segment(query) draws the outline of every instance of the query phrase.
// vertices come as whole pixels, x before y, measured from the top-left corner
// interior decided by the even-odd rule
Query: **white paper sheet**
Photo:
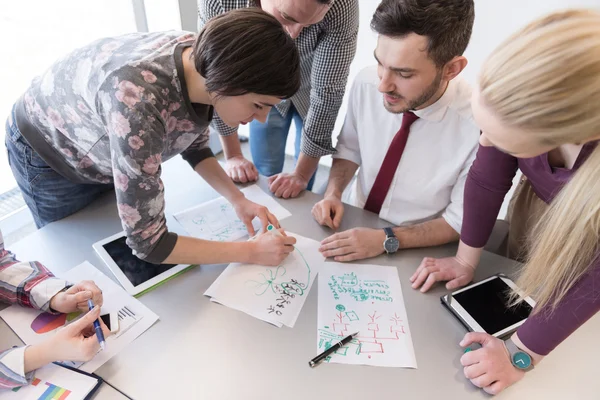
[[[106,337],[106,349],[100,352],[90,361],[83,364],[71,364],[86,372],[93,372],[128,345],[157,321],[159,317],[140,302],[86,261],[65,273],[62,278],[72,282],[78,282],[84,280],[93,280],[103,293],[103,299],[102,314],[114,312],[118,313],[123,307],[127,307],[138,318],[134,323],[126,322],[123,327],[127,329],[121,335],[113,335]],[[59,328],[71,322],[75,317],[71,315],[62,315],[56,316],[46,313],[13,305],[1,311],[0,316],[26,344],[38,344],[56,333],[56,329],[49,329],[53,327]]]
[[[243,222],[238,218],[232,205],[225,198],[221,197],[183,211],[174,215],[177,220],[190,235],[202,239],[216,241],[235,241],[248,235],[247,229]],[[276,216],[280,221],[285,218],[291,216],[291,213],[282,206],[273,198],[256,185],[252,185],[241,190],[249,200],[268,208],[270,212]],[[261,228],[260,219],[254,218],[253,225],[257,233]]]
[[[267,267],[258,265],[231,263],[208,289],[205,293],[213,301],[243,312],[279,327],[283,325],[293,327],[307,297],[315,277],[324,263],[324,257],[318,252],[319,242],[288,232],[288,235],[294,236],[297,240],[294,251],[278,267]]]
[[[32,384],[11,390],[0,391],[0,400],[39,400],[54,399],[83,400],[94,388],[99,383],[97,379],[53,364],[49,364],[35,372],[35,378]]]
[[[359,364],[376,366],[417,368],[411,336],[400,283],[396,268],[370,265],[348,264],[328,262],[321,269],[318,286],[318,318],[317,355],[350,334],[359,332],[356,338],[329,357],[325,361],[346,364]]]

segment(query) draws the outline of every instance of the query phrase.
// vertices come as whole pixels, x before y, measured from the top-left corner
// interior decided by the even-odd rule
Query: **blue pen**
[[[101,348],[103,350],[105,350],[105,340],[102,329],[100,324],[99,319],[96,319],[93,324],[94,325],[94,329]],[[88,307],[90,311],[94,308],[94,305],[91,299],[89,300],[88,301]]]

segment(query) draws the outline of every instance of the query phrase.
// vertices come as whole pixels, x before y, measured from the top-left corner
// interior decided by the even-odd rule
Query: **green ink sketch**
[[[274,288],[275,282],[281,272],[281,276],[286,275],[286,269],[282,266],[278,266],[275,272],[271,269],[267,269],[266,272],[268,276],[262,273],[258,274],[262,277],[261,281],[250,280],[245,283],[249,283],[253,284],[256,289],[255,294],[257,296],[262,296],[270,288],[273,293],[276,293]]]
[[[337,310],[341,312],[345,311],[345,306],[340,304],[339,303],[336,307],[336,311]]]
[[[359,320],[359,318],[355,311],[350,311],[345,313],[349,320],[350,321],[355,321]]]

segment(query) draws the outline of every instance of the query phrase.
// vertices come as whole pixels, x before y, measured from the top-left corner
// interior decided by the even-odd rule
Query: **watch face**
[[[387,253],[393,253],[397,251],[399,247],[399,241],[397,238],[393,237],[388,237],[384,243],[384,248]]]
[[[531,358],[527,353],[520,351],[518,351],[512,355],[512,361],[514,366],[520,369],[526,369],[530,367],[531,365]]]

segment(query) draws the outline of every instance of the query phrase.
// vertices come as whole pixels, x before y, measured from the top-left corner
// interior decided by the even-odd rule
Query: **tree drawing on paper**
[[[287,305],[291,304],[293,300],[298,296],[303,296],[310,283],[311,275],[311,269],[302,252],[296,247],[293,253],[296,257],[288,257],[284,263],[288,263],[295,260],[302,268],[291,268],[289,263],[287,269],[283,264],[274,269],[266,269],[265,273],[260,272],[258,278],[246,281],[246,284],[253,288],[255,296],[262,296],[267,294],[274,295],[273,303],[267,308],[268,314],[282,315]],[[289,270],[294,270],[293,277]]]
[[[275,283],[280,276],[284,276],[286,273],[286,268],[280,265],[273,272],[273,269],[267,269],[266,273],[260,273],[259,275],[260,277],[258,281],[254,280],[250,280],[245,283],[249,284],[253,284],[256,289],[255,293],[257,296],[261,296],[270,289],[273,293],[277,293],[274,287]]]
[[[375,354],[385,354],[386,343],[397,341],[406,333],[402,318],[395,312],[387,318],[383,314],[376,310],[366,313],[366,326],[359,326],[352,324],[360,319],[357,312],[353,311],[345,311],[346,307],[339,304],[336,308],[336,313],[330,325],[327,325],[318,330],[319,336],[319,348],[325,350],[332,346],[353,332],[360,331],[360,334],[345,346],[337,350],[334,354],[345,356],[352,354],[366,357],[370,360]],[[331,357],[327,357],[326,361],[330,361]],[[341,306],[344,310],[339,310]]]

